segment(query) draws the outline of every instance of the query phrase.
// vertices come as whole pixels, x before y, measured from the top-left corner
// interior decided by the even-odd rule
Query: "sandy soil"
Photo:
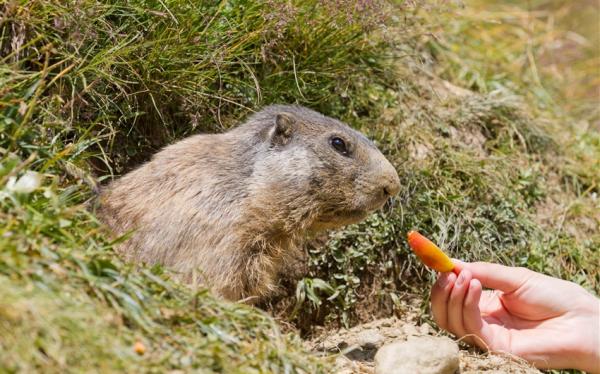
[[[401,319],[395,317],[380,319],[356,326],[350,329],[341,329],[337,331],[324,331],[314,338],[306,342],[308,348],[313,351],[324,353],[341,353],[336,361],[337,373],[350,374],[375,374],[374,357],[378,349],[383,345],[398,340],[406,340],[409,336],[440,335],[430,324],[416,324],[414,314]],[[460,356],[460,373],[464,374],[487,373],[505,373],[522,374],[541,373],[538,370],[521,361],[503,355],[484,353],[461,345]]]

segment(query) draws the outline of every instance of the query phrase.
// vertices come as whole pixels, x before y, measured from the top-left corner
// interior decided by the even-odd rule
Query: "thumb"
[[[478,279],[481,283],[483,287],[499,290],[506,293],[510,293],[518,289],[530,279],[535,273],[525,268],[519,267],[510,267],[493,263],[479,262],[469,263],[458,260],[453,260],[455,267],[459,272],[467,268],[471,272],[474,279]]]

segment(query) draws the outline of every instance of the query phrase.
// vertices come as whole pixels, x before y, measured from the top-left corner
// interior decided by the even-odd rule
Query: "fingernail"
[[[449,273],[449,275],[447,277],[448,284],[453,283],[456,281],[456,275],[453,273]]]
[[[440,287],[444,288],[448,283],[448,275],[447,273],[442,273],[438,279],[438,283]]]
[[[458,277],[456,281],[456,285],[459,286],[461,286],[463,283],[465,279],[465,277],[464,272],[461,272]]]

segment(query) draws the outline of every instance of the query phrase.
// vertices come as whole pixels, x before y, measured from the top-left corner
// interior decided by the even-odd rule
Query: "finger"
[[[497,289],[507,293],[513,292],[522,286],[529,279],[535,274],[531,271],[527,269],[519,267],[511,267],[493,263],[479,262],[469,263],[453,259],[455,266],[458,271],[469,270],[474,278],[478,279],[485,288]]]
[[[464,301],[464,326],[466,334],[472,335],[471,340],[473,343],[481,348],[487,349],[489,345],[490,336],[488,335],[489,327],[486,322],[482,319],[481,311],[479,305],[482,294],[482,284],[476,279],[472,279],[469,284],[467,294]]]
[[[456,275],[453,273],[442,273],[432,288],[431,295],[431,308],[434,320],[440,328],[447,330],[447,305],[450,295],[452,289],[456,280]]]
[[[472,277],[470,271],[466,270],[462,270],[458,276],[450,295],[448,306],[448,330],[460,338],[464,337],[466,333],[464,326],[464,306],[463,306],[466,293],[468,289]],[[469,341],[469,338],[464,341]]]

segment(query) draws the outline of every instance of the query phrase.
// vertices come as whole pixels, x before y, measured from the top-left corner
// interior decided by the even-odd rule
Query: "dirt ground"
[[[418,308],[414,307],[411,312],[406,313],[400,318],[394,317],[379,319],[355,326],[349,329],[340,329],[336,331],[324,330],[316,334],[315,337],[304,342],[309,350],[320,353],[340,353],[336,360],[337,373],[346,374],[375,374],[374,358],[379,348],[385,344],[400,340],[405,340],[410,336],[438,336],[442,334],[427,323],[418,324]],[[522,361],[505,355],[485,353],[460,344],[460,373],[464,374],[487,373],[532,374],[541,372]]]

